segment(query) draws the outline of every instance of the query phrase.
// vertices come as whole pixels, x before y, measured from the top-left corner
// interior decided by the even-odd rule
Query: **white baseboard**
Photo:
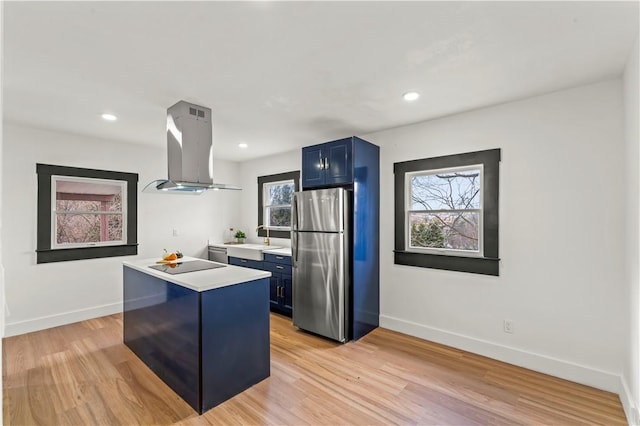
[[[621,390],[619,394],[627,420],[630,426],[640,426],[640,412],[633,399],[632,394],[624,377],[621,377]]]
[[[622,383],[620,375],[595,369],[567,361],[518,349],[431,327],[389,316],[381,315],[380,320],[381,327],[460,349],[515,365],[607,391],[621,395],[622,390]]]
[[[4,336],[6,337],[18,335],[41,330],[85,320],[109,315],[123,311],[123,306],[122,302],[104,305],[73,311],[16,322],[5,322]]]

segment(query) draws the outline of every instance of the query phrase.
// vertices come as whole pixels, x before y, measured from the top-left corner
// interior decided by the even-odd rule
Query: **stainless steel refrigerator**
[[[349,193],[343,187],[299,192],[294,193],[292,204],[292,244],[293,288],[293,324],[299,328],[342,342],[349,338],[347,331],[349,314],[348,308],[350,283],[349,264],[350,253],[349,220],[351,207]]]

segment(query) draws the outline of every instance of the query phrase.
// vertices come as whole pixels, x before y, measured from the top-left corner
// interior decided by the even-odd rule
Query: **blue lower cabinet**
[[[270,309],[272,310],[276,309],[277,310],[279,302],[278,303],[280,283],[280,278],[277,273],[272,273],[272,276],[270,278]]]
[[[124,319],[124,343],[162,380],[196,410],[200,408],[199,375],[200,358],[199,353],[199,336],[201,331],[199,318],[200,312],[199,293],[170,282],[164,281],[133,269],[124,267]]]
[[[287,265],[291,266],[291,256],[283,255],[278,255],[266,253],[264,255],[264,261],[267,262],[284,265]]]
[[[291,315],[293,309],[292,302],[292,274],[282,274],[282,285],[283,289],[281,290],[282,298],[282,308],[290,313],[288,314]]]
[[[124,343],[160,378],[200,414],[219,404],[268,377],[270,372],[269,306],[266,302],[269,291],[269,279],[265,278],[199,292],[124,266]]]
[[[292,276],[291,257],[289,256],[271,254],[265,253],[263,265],[264,269],[272,273],[271,281],[270,304],[272,311],[291,317],[292,315]]]
[[[245,267],[254,269],[265,270],[262,261],[259,261],[248,259],[233,257],[229,257],[229,264],[237,266]]]
[[[201,414],[268,377],[270,373],[270,349],[269,308],[266,302],[268,290],[268,279],[265,278],[202,293],[202,405]]]
[[[263,261],[259,261],[234,257],[229,257],[229,263],[233,265],[238,266],[268,271],[272,273],[270,280],[270,303],[271,311],[292,317],[292,277],[291,256],[270,254],[265,252]]]

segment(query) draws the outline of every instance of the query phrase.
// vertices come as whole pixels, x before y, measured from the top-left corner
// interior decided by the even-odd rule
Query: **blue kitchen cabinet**
[[[263,262],[254,260],[234,257],[229,257],[228,260],[229,264],[236,266],[246,267],[249,268],[261,270],[265,270],[263,266]]]
[[[323,186],[325,181],[324,175],[323,160],[323,145],[316,145],[314,146],[306,147],[302,149],[302,181],[301,183],[303,188]]]
[[[270,280],[270,303],[271,311],[276,312],[291,317],[292,315],[292,280],[291,257],[289,256],[264,253],[264,261],[259,261],[233,257],[229,257],[229,263],[233,265],[268,271],[272,273]]]
[[[292,315],[293,306],[292,301],[292,273],[287,274],[283,273],[281,281],[282,285],[281,295],[281,299],[280,301],[282,309],[288,316]]]
[[[280,277],[273,273],[270,279],[270,311],[277,311],[279,306],[280,281]]]
[[[302,148],[302,187],[303,189],[339,186],[353,183],[354,174],[353,153],[353,146],[355,137],[347,138],[312,146]]]
[[[175,278],[167,274],[166,280],[131,266],[125,265],[123,273],[124,310],[123,315],[123,339],[125,344],[161,379],[197,412],[201,414],[268,377],[270,373],[270,317],[266,302],[268,281],[266,277],[234,284],[218,286],[208,290],[198,291],[170,281]]]
[[[279,255],[264,253],[264,270],[272,272],[270,295],[271,295],[270,302],[271,310],[278,313],[291,317],[292,313],[292,281],[291,258],[290,256]]]

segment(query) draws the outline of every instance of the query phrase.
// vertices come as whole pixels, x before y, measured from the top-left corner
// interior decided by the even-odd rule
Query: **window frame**
[[[287,184],[291,183],[294,184],[294,191],[295,189],[295,183],[294,179],[286,179],[286,180],[270,182],[263,182],[262,188],[263,192],[262,194],[263,204],[263,219],[264,219],[270,216],[267,213],[268,209],[273,208],[284,208],[288,207],[291,208],[292,204],[274,205],[266,205],[265,201],[268,197],[268,190],[270,186],[274,186]],[[291,226],[286,227],[284,226],[269,226],[270,233],[274,231],[285,231],[290,232]]]
[[[499,276],[499,166],[501,154],[500,149],[489,150],[472,152],[394,163],[394,195],[395,227],[394,264],[412,266]],[[417,172],[461,168],[474,165],[482,165],[481,201],[483,210],[481,215],[482,231],[482,254],[475,256],[464,255],[460,253],[451,254],[451,250],[444,250],[439,252],[407,250],[408,242],[407,208],[408,204],[407,195],[408,176]]]
[[[37,185],[37,228],[36,263],[46,263],[119,256],[137,255],[137,190],[138,174],[132,173],[81,168],[44,164],[36,163]],[[80,178],[99,179],[107,181],[125,181],[126,195],[123,199],[123,211],[126,204],[126,221],[123,225],[123,243],[94,245],[68,246],[57,247],[53,242],[55,238],[53,222],[54,218],[54,211],[52,202],[55,202],[54,185],[54,176],[59,176],[67,179]]]
[[[405,196],[406,203],[405,210],[405,251],[408,252],[457,256],[472,257],[483,257],[484,248],[483,243],[484,238],[483,233],[484,229],[483,222],[483,188],[484,168],[483,164],[474,164],[474,165],[416,171],[406,173]],[[423,247],[411,247],[410,222],[411,213],[420,212],[426,213],[437,212],[459,212],[466,211],[479,212],[478,251],[456,249]],[[468,171],[480,169],[480,208],[476,209],[448,209],[426,210],[413,210],[411,197],[412,189],[411,178],[415,176],[425,176]]]
[[[258,184],[258,226],[263,225],[264,223],[265,211],[267,206],[264,205],[264,196],[266,189],[266,184],[275,184],[289,181],[293,181],[294,185],[294,192],[300,191],[300,171],[293,171],[264,176],[258,176],[257,180]],[[269,227],[269,237],[278,238],[290,239],[291,235],[290,227],[276,227],[278,228]],[[267,237],[267,231],[262,228],[258,230],[258,236],[263,237]]]
[[[127,222],[127,182],[123,180],[93,178],[70,176],[51,175],[51,249],[57,249],[91,247],[109,246],[122,245],[126,244],[127,238],[126,228]],[[80,211],[75,211],[69,214],[95,214],[99,215],[114,214],[122,214],[122,239],[111,241],[84,243],[65,243],[61,244],[57,243],[57,215],[61,214],[56,207],[57,198],[56,194],[57,184],[58,181],[83,183],[101,183],[120,186],[122,193],[122,209],[118,212],[109,211],[107,212],[95,211],[97,212],[89,211],[84,212]]]

